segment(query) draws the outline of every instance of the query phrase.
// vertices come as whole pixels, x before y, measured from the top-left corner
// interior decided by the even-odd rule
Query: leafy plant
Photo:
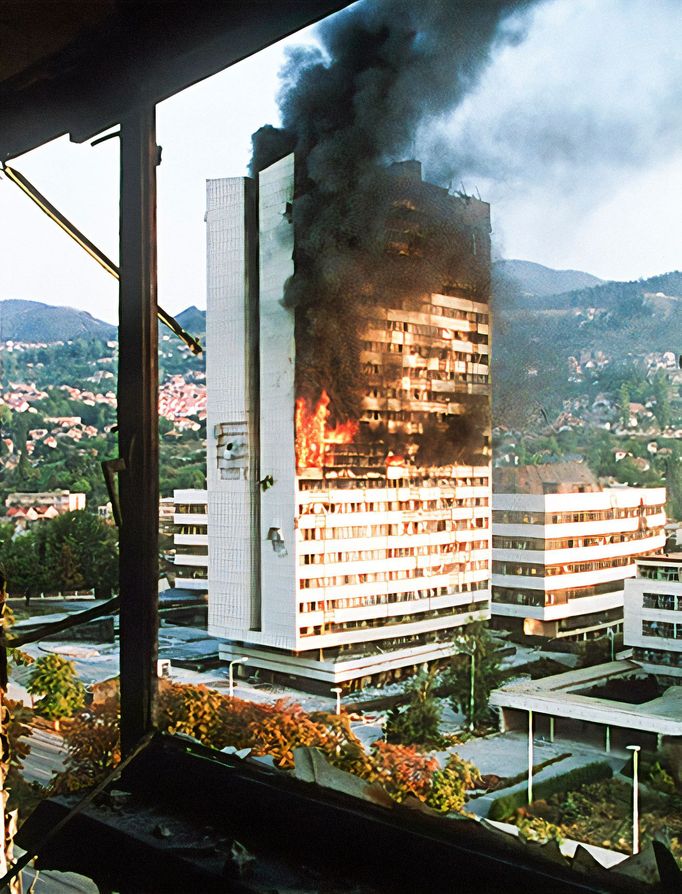
[[[72,662],[56,654],[48,654],[35,661],[33,674],[27,688],[31,694],[41,696],[36,705],[36,712],[45,718],[57,721],[62,718],[71,716],[83,706],[85,698],[85,690],[83,685],[77,678],[75,668]]]
[[[64,731],[63,735],[67,750],[64,771],[54,778],[51,788],[52,793],[64,793],[96,785],[120,762],[120,715],[118,699],[110,699],[105,702],[81,712],[73,718]]]
[[[517,824],[520,837],[528,841],[543,843],[553,840],[559,844],[563,843],[564,839],[563,830],[558,826],[539,817],[523,817]]]
[[[422,672],[406,682],[405,691],[409,696],[408,705],[401,707],[394,707],[389,711],[384,730],[387,741],[392,743],[428,747],[436,747],[443,742],[439,730],[442,708],[434,693],[435,671]]]
[[[430,792],[434,775],[438,769],[438,761],[421,753],[413,746],[398,745],[378,740],[373,747],[373,754],[378,780],[393,799],[400,803],[411,795],[422,801],[426,801]]]
[[[655,761],[651,767],[648,774],[647,781],[652,788],[658,791],[668,794],[674,794],[676,791],[676,786],[672,775],[663,767],[659,761]]]
[[[456,754],[452,754],[444,768],[436,770],[433,775],[430,790],[426,799],[427,805],[440,812],[459,812],[463,809],[467,796],[468,791],[481,784],[480,775],[476,767]]]
[[[491,710],[488,703],[491,691],[500,686],[507,677],[507,672],[501,668],[502,657],[499,643],[493,636],[485,623],[477,622],[468,626],[465,634],[453,646],[453,653],[449,667],[443,675],[443,687],[448,691],[453,709],[463,713],[468,724],[472,723],[477,727],[491,720]],[[472,650],[474,654],[474,698],[473,717],[471,710],[471,654]]]

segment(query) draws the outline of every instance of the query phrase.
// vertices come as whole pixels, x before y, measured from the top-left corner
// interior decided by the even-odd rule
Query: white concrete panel
[[[260,302],[260,385],[261,475],[273,477],[274,485],[261,494],[261,542],[262,630],[267,642],[279,648],[294,648],[296,641],[297,566],[294,521],[296,511],[296,470],[294,424],[295,394],[295,357],[294,312],[283,305],[285,283],[293,273],[294,236],[290,213],[294,187],[294,157],[290,154],[259,174]],[[283,545],[276,549],[270,535],[282,537]]]
[[[229,626],[248,630],[252,622],[252,600],[257,597],[257,580],[253,565],[252,480],[253,437],[251,351],[249,320],[249,247],[247,227],[250,182],[245,178],[229,178],[207,182],[207,464],[209,539],[209,632],[221,636]]]

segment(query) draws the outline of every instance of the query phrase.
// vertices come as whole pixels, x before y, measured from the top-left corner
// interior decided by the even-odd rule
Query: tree
[[[434,693],[435,671],[423,672],[407,681],[404,692],[410,696],[407,705],[390,709],[385,726],[386,740],[391,743],[429,747],[435,747],[440,744],[441,738],[439,730],[442,708]]]
[[[620,421],[623,426],[628,426],[630,418],[630,391],[627,383],[624,382],[620,384],[618,407]]]
[[[79,510],[64,514],[46,523],[42,523],[39,532],[44,563],[53,579],[53,588],[65,590],[94,587],[98,595],[108,595],[118,584],[117,531],[100,518],[84,510]]]
[[[668,500],[667,510],[669,517],[675,520],[682,520],[682,449],[679,444],[675,441],[672,446],[672,453],[666,463],[666,472],[665,477]]]
[[[33,529],[13,538],[7,538],[0,545],[0,562],[4,567],[9,592],[14,595],[31,595],[44,589],[48,581],[44,565],[40,557],[38,537]]]
[[[660,368],[656,373],[653,381],[655,404],[653,411],[661,429],[667,428],[670,422],[670,404],[668,382],[665,372]]]
[[[490,721],[491,713],[488,702],[491,691],[499,686],[508,675],[501,667],[502,658],[499,645],[484,622],[476,622],[468,626],[465,634],[453,643],[453,653],[449,667],[443,676],[443,682],[450,695],[451,703],[455,711],[462,711],[468,724],[478,726]],[[474,655],[474,698],[473,715],[471,711],[471,679],[472,651]]]
[[[57,721],[62,718],[71,716],[83,707],[85,698],[85,690],[83,684],[77,679],[75,668],[72,662],[57,654],[49,654],[42,657],[35,662],[33,674],[27,688],[31,694],[41,696],[35,707],[36,712],[48,719]]]

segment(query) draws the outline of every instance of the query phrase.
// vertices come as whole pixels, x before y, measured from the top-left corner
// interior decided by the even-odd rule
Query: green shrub
[[[663,767],[659,761],[655,761],[650,769],[647,780],[649,785],[656,790],[668,794],[674,794],[676,790],[675,782],[671,774]]]
[[[584,785],[613,777],[612,767],[605,761],[589,763],[582,767],[578,767],[534,785],[534,794],[536,799],[547,799],[552,795],[577,789]],[[527,805],[527,791],[525,787],[516,791],[503,795],[494,801],[487,816],[492,820],[503,820],[509,817],[519,808]]]
[[[33,673],[27,688],[31,694],[40,697],[35,706],[35,712],[50,720],[56,720],[71,716],[83,707],[85,700],[85,688],[77,677],[74,664],[60,655],[52,653],[39,658],[34,664]]]

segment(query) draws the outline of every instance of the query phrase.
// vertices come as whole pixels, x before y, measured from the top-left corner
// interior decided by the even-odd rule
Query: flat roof
[[[682,686],[671,686],[659,697],[641,704],[633,704],[580,694],[581,690],[609,680],[645,672],[639,663],[629,660],[620,660],[591,667],[574,670],[536,680],[522,680],[494,690],[490,697],[490,705],[497,707],[534,711],[541,714],[648,732],[675,737],[682,736]]]
[[[656,554],[639,556],[636,560],[638,564],[682,564],[682,552],[673,552],[671,553]]]

